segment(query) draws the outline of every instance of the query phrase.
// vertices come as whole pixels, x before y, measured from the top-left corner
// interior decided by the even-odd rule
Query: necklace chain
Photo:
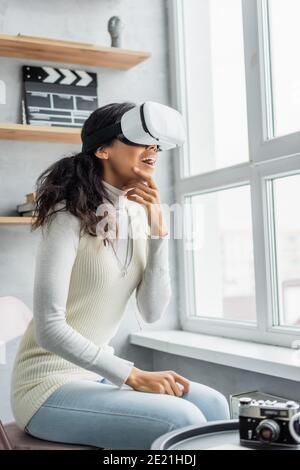
[[[129,248],[130,238],[128,235],[127,240],[127,246],[126,253],[125,264],[122,263],[117,255],[117,254],[112,242],[112,248],[114,252],[116,258],[118,262],[121,267],[121,273],[123,277],[127,274],[127,270],[128,268],[127,264],[128,258]],[[128,223],[130,234],[131,232],[131,218],[128,212],[128,209],[126,208],[127,213],[128,217]]]

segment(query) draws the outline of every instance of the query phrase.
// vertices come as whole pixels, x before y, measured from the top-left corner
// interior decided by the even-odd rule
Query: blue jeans
[[[105,378],[94,381],[76,380],[64,384],[54,391],[32,417],[25,427],[25,431],[35,437],[46,440],[64,443],[83,444],[109,449],[150,449],[152,442],[161,435],[172,430],[191,425],[198,425],[209,421],[230,419],[228,403],[224,395],[214,389],[190,380],[190,391],[179,397],[171,395],[137,391],[125,383],[120,389]]]

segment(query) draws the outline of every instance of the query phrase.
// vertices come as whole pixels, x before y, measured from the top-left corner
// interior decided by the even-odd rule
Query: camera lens
[[[277,422],[276,422],[272,420],[264,420],[257,426],[256,431],[257,435],[260,440],[264,442],[272,442],[276,441],[279,437],[280,433],[280,428]]]

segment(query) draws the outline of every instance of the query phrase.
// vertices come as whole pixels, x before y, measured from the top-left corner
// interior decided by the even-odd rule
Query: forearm
[[[98,346],[94,343],[67,324],[64,318],[64,312],[48,312],[46,317],[50,319],[48,323],[44,320],[40,319],[35,322],[35,332],[37,343],[45,349],[84,369],[94,372],[105,377],[113,383],[120,386],[125,382],[130,373],[134,363],[119,357],[113,354],[109,345]]]
[[[167,238],[149,238],[149,249],[147,263],[143,275],[143,277],[137,289],[136,298],[138,308],[144,320],[150,323],[158,320],[164,313],[169,303],[172,294],[169,267],[168,240]]]

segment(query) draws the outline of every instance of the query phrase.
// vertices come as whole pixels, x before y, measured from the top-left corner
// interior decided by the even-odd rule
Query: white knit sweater
[[[145,210],[141,205],[126,198],[119,198],[119,189],[106,184],[115,206],[119,208],[120,200],[131,216],[132,222],[131,254],[125,277],[121,273],[120,266],[110,245],[105,246],[101,238],[88,235],[79,236],[79,219],[67,211],[57,212],[49,228],[45,226],[37,249],[34,281],[33,304],[33,317],[22,338],[15,359],[11,380],[11,406],[17,424],[23,429],[40,406],[60,385],[73,380],[98,380],[105,377],[120,388],[125,383],[135,363],[114,355],[114,347],[108,344],[118,330],[127,303],[135,289],[138,310],[146,322],[153,322],[163,315],[171,296],[168,253],[168,237],[160,238],[151,238]],[[122,260],[126,241],[126,238],[118,240],[117,255]],[[123,230],[127,230],[127,222],[123,211]],[[57,208],[63,207],[64,203],[58,203]]]

